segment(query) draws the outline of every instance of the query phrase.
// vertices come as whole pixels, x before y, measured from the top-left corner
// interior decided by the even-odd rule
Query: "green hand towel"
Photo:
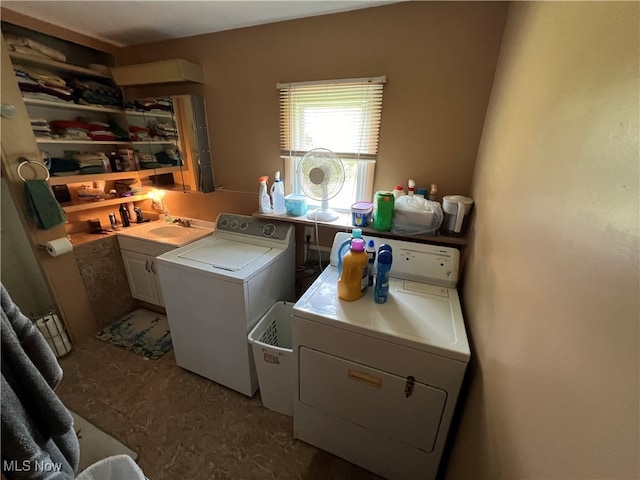
[[[25,185],[26,203],[29,214],[36,222],[39,229],[47,230],[66,222],[66,215],[55,198],[48,184],[45,180],[26,180]]]

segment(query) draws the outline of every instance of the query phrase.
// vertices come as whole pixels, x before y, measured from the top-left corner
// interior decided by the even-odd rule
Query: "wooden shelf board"
[[[86,175],[53,176],[49,178],[49,185],[60,185],[78,183],[87,183],[95,181],[105,181],[129,178],[139,178],[138,171],[131,171],[127,172],[122,172],[98,174]]]
[[[82,140],[56,139],[37,138],[36,141],[39,144],[73,144],[96,145],[129,145],[132,143],[128,141],[104,141]]]
[[[154,117],[163,118],[173,118],[173,114],[170,112],[150,112],[142,111],[127,109],[125,113],[129,116]]]
[[[122,197],[113,199],[109,199],[100,201],[96,201],[80,203],[70,205],[62,206],[65,212],[70,213],[80,211],[87,210],[125,203],[139,201],[148,199],[148,195],[146,193],[141,195],[136,195],[128,197]]]
[[[23,64],[35,65],[60,72],[66,72],[80,75],[112,80],[111,75],[106,75],[94,70],[87,68],[47,59],[25,54],[14,52],[10,52],[10,56],[14,63]]]
[[[319,227],[325,227],[334,228],[339,230],[348,231],[354,228],[361,228],[363,234],[370,234],[378,237],[395,239],[427,243],[432,243],[453,246],[463,246],[467,244],[467,239],[464,237],[452,237],[440,235],[403,235],[395,234],[389,231],[384,232],[368,227],[356,227],[351,224],[351,213],[341,213],[339,218],[332,222],[317,222]],[[263,214],[256,212],[252,216],[294,223],[308,225],[315,225],[316,221],[308,219],[306,215],[296,217],[287,215]]]
[[[177,142],[177,140],[167,140],[165,141],[156,140],[152,141],[134,141],[130,142],[131,144],[136,145],[175,145]]]
[[[141,178],[145,178],[154,175],[162,174],[167,173],[179,172],[181,167],[177,166],[171,166],[173,167],[168,167],[152,169],[139,170],[138,173]]]
[[[102,113],[109,113],[124,114],[124,109],[115,107],[110,107],[99,105],[85,105],[73,103],[51,101],[27,97],[23,97],[25,105],[30,106],[43,107],[58,108],[68,110],[88,111]]]

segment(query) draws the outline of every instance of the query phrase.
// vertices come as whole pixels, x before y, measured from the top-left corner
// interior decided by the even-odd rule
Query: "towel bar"
[[[29,163],[31,163],[40,166],[45,170],[46,174],[46,176],[45,181],[49,180],[50,176],[49,171],[45,165],[44,164],[37,161],[33,161],[25,158],[26,157],[21,157],[17,160],[21,161],[17,168],[17,173],[20,178],[23,182],[27,180],[22,176],[22,175],[20,171],[23,166]]]

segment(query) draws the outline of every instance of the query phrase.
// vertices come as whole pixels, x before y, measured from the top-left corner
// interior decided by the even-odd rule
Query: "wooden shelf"
[[[182,168],[179,166],[173,166],[169,167],[165,167],[152,169],[148,169],[140,170],[137,172],[140,178],[145,178],[154,175],[162,174],[167,173],[179,172]]]
[[[370,234],[378,237],[403,240],[424,243],[431,243],[452,246],[463,246],[467,244],[467,239],[464,237],[452,237],[440,235],[403,235],[395,234],[389,231],[385,232],[376,230],[369,227],[365,227],[361,229],[364,235]],[[317,225],[322,228],[328,227],[343,231],[349,231],[356,227],[351,224],[351,213],[340,213],[340,217],[336,220],[332,222],[325,222],[310,220],[305,215],[296,217],[287,215],[263,214],[256,212],[252,216],[294,223],[308,225]]]
[[[59,185],[79,183],[87,183],[95,181],[105,181],[129,178],[139,178],[138,171],[130,171],[126,172],[106,173],[101,174],[81,175],[55,176],[51,176],[47,182],[51,185]]]
[[[53,108],[58,108],[66,110],[87,111],[102,113],[124,114],[124,109],[115,107],[110,107],[99,105],[85,105],[73,103],[52,101],[26,97],[23,97],[25,105],[29,106]]]
[[[124,203],[139,201],[148,199],[148,195],[146,193],[141,195],[136,195],[128,197],[123,197],[112,199],[79,203],[68,205],[62,205],[63,210],[68,213],[99,208],[114,205],[118,205]]]
[[[82,140],[60,139],[55,139],[37,138],[36,141],[39,144],[73,144],[96,145],[129,145],[132,143],[128,141],[104,141]]]
[[[177,140],[171,140],[163,141],[159,140],[156,140],[152,141],[136,141],[128,142],[134,145],[167,145],[167,144],[171,145],[175,145],[177,142]]]
[[[63,185],[79,183],[89,183],[95,181],[110,181],[129,178],[133,178],[140,179],[149,177],[153,175],[178,172],[182,169],[180,166],[162,167],[161,168],[138,170],[134,171],[83,175],[51,176],[47,182],[51,185]]]
[[[128,109],[124,112],[129,116],[154,117],[161,118],[173,118],[173,114],[170,112],[151,112],[135,110]]]
[[[79,75],[97,78],[113,80],[112,79],[111,75],[106,75],[97,71],[87,68],[47,59],[15,52],[10,52],[10,57],[16,64],[29,65],[34,65],[58,72],[68,73],[72,73],[75,75]]]

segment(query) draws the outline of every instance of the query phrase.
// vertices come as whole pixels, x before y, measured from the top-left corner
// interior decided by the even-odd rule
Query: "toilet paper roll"
[[[60,357],[71,351],[71,344],[62,324],[56,314],[50,314],[36,320],[37,327],[40,331],[48,344],[57,357]]]
[[[47,251],[51,256],[56,257],[63,254],[71,252],[73,249],[71,242],[66,238],[59,238],[54,240],[49,241],[44,244]]]

